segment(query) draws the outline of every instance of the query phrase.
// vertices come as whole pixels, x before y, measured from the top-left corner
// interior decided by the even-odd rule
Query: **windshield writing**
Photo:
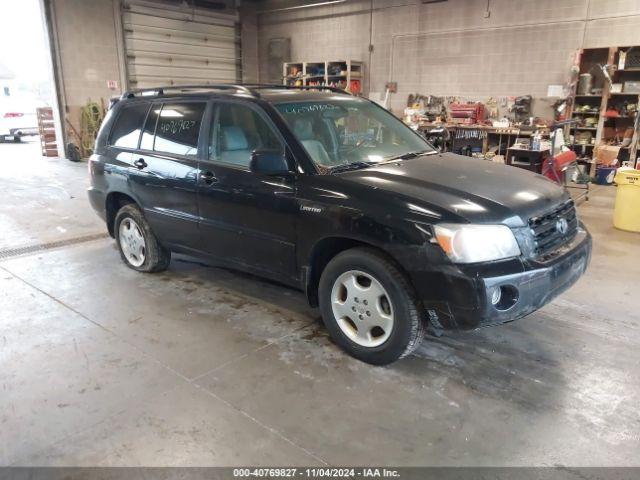
[[[313,161],[324,170],[351,164],[363,165],[379,163],[394,158],[398,158],[410,153],[429,153],[435,150],[424,139],[412,131],[389,112],[369,102],[345,96],[345,100],[336,98],[329,101],[284,103],[275,105]]]

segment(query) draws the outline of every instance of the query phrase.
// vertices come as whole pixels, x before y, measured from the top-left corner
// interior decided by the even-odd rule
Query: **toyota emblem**
[[[563,235],[567,233],[568,229],[568,223],[566,219],[564,218],[559,218],[556,223],[556,231]]]

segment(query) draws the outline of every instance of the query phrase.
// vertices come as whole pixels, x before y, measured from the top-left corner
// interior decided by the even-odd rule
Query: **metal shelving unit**
[[[361,61],[347,60],[332,61],[286,62],[283,65],[283,84],[291,86],[328,86],[342,89],[356,95],[362,94],[362,90],[364,77],[364,65]]]
[[[637,115],[637,110],[631,114],[615,115],[606,114],[613,109],[619,110],[622,103],[636,104],[640,103],[640,96],[637,92],[614,91],[611,84],[605,80],[603,75],[599,74],[594,79],[600,83],[602,92],[590,93],[577,93],[577,84],[573,92],[571,106],[569,114],[571,118],[581,120],[590,117],[598,118],[596,126],[586,125],[580,125],[570,128],[571,132],[577,136],[582,132],[592,132],[591,141],[587,143],[575,142],[576,147],[580,147],[583,152],[588,151],[591,176],[595,174],[596,164],[593,153],[596,146],[611,144],[618,134],[626,125],[632,126]],[[625,63],[620,61],[620,57],[629,51],[640,47],[606,47],[581,50],[576,63],[579,67],[581,73],[597,73],[605,64],[613,84],[620,83],[624,84],[626,80],[640,80],[640,68],[620,68]],[[634,157],[637,146],[638,135],[636,131],[630,147],[622,147],[629,150],[629,158]],[[576,110],[586,106],[589,110]]]

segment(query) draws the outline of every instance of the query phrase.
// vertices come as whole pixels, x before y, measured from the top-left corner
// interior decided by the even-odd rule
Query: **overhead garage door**
[[[236,15],[225,15],[212,10],[181,6],[179,2],[164,3],[135,0],[130,0],[122,2],[122,15],[128,79],[131,88],[141,88],[162,85],[199,84],[236,82],[241,78],[240,74],[238,20]]]

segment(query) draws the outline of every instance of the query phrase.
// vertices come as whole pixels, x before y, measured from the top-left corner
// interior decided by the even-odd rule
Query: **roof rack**
[[[250,88],[262,88],[285,89],[289,89],[296,90],[294,89],[305,90],[325,90],[348,95],[352,95],[347,91],[336,87],[328,86],[311,86],[307,85],[301,86],[290,85],[274,84],[243,84],[243,86]]]
[[[173,91],[182,92],[192,90],[234,90],[253,95],[255,94],[250,89],[243,85],[237,84],[196,84],[192,85],[176,85],[145,88],[128,90],[123,93],[121,97],[122,99],[135,97],[134,96],[147,93],[153,95],[163,95],[168,91]]]
[[[350,95],[350,93],[337,87],[325,86],[301,86],[274,84],[257,84],[212,84],[190,85],[179,85],[165,86],[135,89],[125,91],[120,98],[122,99],[135,97],[136,95],[147,94],[159,96],[163,95],[168,91],[183,92],[193,90],[234,90],[257,97],[259,97],[259,93],[255,90],[263,88],[290,90],[326,90],[343,94]]]

